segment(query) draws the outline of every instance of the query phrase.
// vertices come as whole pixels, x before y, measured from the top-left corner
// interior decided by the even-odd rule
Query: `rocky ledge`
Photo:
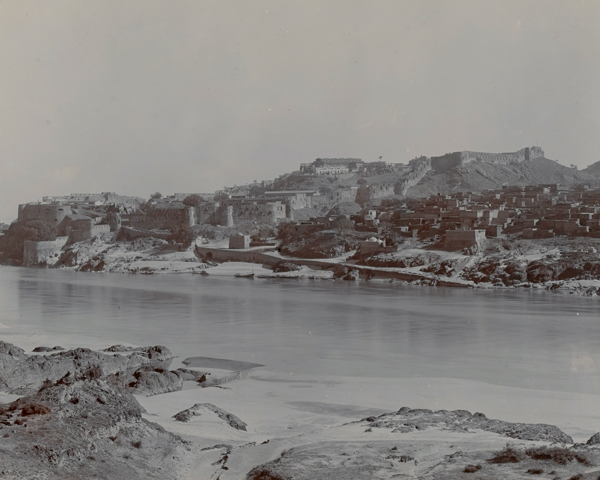
[[[468,432],[475,429],[485,431],[520,440],[553,442],[568,444],[574,444],[573,439],[555,426],[544,424],[535,424],[513,423],[488,418],[482,413],[471,413],[465,410],[448,411],[444,410],[434,411],[427,409],[411,409],[407,407],[403,407],[396,412],[386,413],[376,417],[368,417],[358,422],[370,428],[380,428],[389,429],[393,433],[408,433],[418,430],[423,430],[433,427],[441,428],[456,432]]]
[[[600,451],[600,433],[595,435],[585,444],[573,444],[573,440],[558,428],[550,425],[513,423],[489,419],[482,413],[473,414],[464,410],[449,411],[443,410],[436,411],[404,407],[397,411],[363,419],[337,428],[365,427],[362,434],[353,430],[352,436],[343,435],[344,441],[326,441],[298,446],[282,452],[278,458],[256,467],[247,474],[246,480],[308,480],[417,479],[430,480],[499,479],[517,480],[528,479],[543,474],[541,478],[580,480],[599,479]],[[514,443],[506,443],[499,437],[486,435],[484,431],[515,439]],[[427,429],[436,429],[435,436],[424,436]]]
[[[0,390],[21,395],[35,393],[47,382],[55,382],[69,373],[75,377],[86,376],[90,370],[95,370],[98,377],[134,375],[141,369],[145,373],[149,369],[166,369],[174,357],[166,347],[156,346],[132,349],[128,354],[114,353],[103,353],[84,348],[80,348],[47,355],[29,355],[22,349],[12,344],[0,341]],[[148,382],[142,382],[139,388],[146,388]],[[114,383],[118,383],[117,378],[113,378]]]
[[[166,431],[161,427],[142,418],[143,409],[134,397],[101,378],[94,378],[94,369],[88,375],[79,377],[69,374],[55,382],[44,385],[38,392],[21,398],[10,404],[0,406],[0,478],[22,479],[41,478],[47,479],[82,478],[148,478],[165,479],[178,478],[177,473],[183,460],[189,455],[189,446],[180,438]]]
[[[195,416],[201,416],[204,411],[204,413],[211,412],[217,415],[222,420],[226,422],[231,427],[243,431],[247,431],[247,424],[238,417],[210,403],[200,403],[180,412],[173,416],[176,421],[184,422],[188,422]]]

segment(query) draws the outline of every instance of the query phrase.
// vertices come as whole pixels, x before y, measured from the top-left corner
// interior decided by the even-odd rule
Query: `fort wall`
[[[438,157],[431,157],[431,168],[437,173],[445,173],[450,170],[459,166],[463,165],[464,161],[462,152],[454,152]]]
[[[267,202],[241,201],[227,204],[222,207],[220,224],[226,226],[230,227],[243,222],[254,222],[265,223],[274,225],[287,218],[290,213],[286,204],[278,201],[274,202]]]
[[[395,185],[392,183],[374,183],[368,186],[369,193],[369,197],[371,200],[393,196],[395,193]]]
[[[125,216],[126,220],[125,224],[132,228],[149,230],[156,229],[169,229],[181,226],[193,227],[193,226],[206,223],[215,224],[227,225],[225,206],[221,206],[217,203],[207,202],[194,207],[190,206],[186,206],[166,208],[153,208],[146,212],[138,212]]]
[[[105,233],[110,233],[110,225],[106,224],[102,224],[100,225],[96,225],[82,226],[81,228],[77,227],[70,230],[68,238],[70,243],[74,243],[90,239],[98,235]]]
[[[544,152],[540,147],[535,146],[523,148],[515,152],[501,153],[494,153],[467,151],[449,153],[445,155],[431,158],[431,165],[433,170],[437,173],[444,173],[456,167],[475,161],[479,161],[491,163],[508,165],[532,160],[537,158],[544,157]]]
[[[146,213],[134,213],[129,216],[129,226],[134,228],[145,229],[168,229],[170,228],[188,224],[189,220],[187,208],[171,208],[165,209],[159,208],[150,210]]]
[[[22,223],[38,220],[46,222],[55,228],[60,224],[67,215],[72,214],[71,207],[66,205],[31,204],[25,204],[23,205],[19,205],[18,214],[18,221]]]
[[[46,262],[51,257],[60,253],[61,249],[65,246],[69,237],[64,236],[58,237],[55,239],[57,240],[36,242],[32,241],[25,241],[23,255],[23,266],[34,266]]]
[[[146,230],[140,230],[135,228],[127,227],[123,227],[120,231],[120,235],[126,240],[130,241],[134,240],[138,238],[146,238],[150,237],[163,239],[168,240],[171,236],[171,232],[155,232],[157,231],[150,232]]]
[[[432,168],[432,159],[425,157],[421,157],[415,161],[410,172],[404,176],[396,183],[395,190],[395,194],[404,196],[407,195],[408,189],[418,184],[421,180]]]
[[[196,224],[200,224],[209,223],[213,224],[217,223],[215,217],[215,213],[218,208],[218,204],[211,202],[205,202],[207,203],[202,203],[195,208],[195,216]]]

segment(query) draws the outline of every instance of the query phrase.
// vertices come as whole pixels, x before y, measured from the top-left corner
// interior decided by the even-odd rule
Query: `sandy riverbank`
[[[600,429],[597,412],[600,396],[509,387],[453,378],[395,378],[330,375],[310,375],[279,371],[276,365],[256,365],[241,358],[227,359],[197,357],[186,362],[188,368],[211,372],[215,378],[230,378],[228,382],[204,389],[193,382],[184,382],[184,390],[149,397],[136,396],[147,412],[143,417],[188,440],[194,452],[185,479],[244,479],[251,468],[278,458],[283,450],[325,442],[330,449],[348,442],[392,442],[398,448],[413,452],[413,458],[443,456],[456,451],[474,451],[499,449],[508,441],[516,444],[532,444],[483,431],[459,432],[433,428],[405,433],[394,433],[384,429],[370,429],[358,420],[395,411],[402,407],[483,412],[489,417],[511,422],[554,424],[577,442],[584,442]],[[26,336],[13,332],[1,337],[5,341],[17,344],[29,351],[39,345],[83,346],[99,350],[107,345],[88,340],[37,334]],[[173,415],[197,404],[212,404],[238,417],[247,424],[247,431],[235,430],[214,413],[204,412],[187,423],[176,422]],[[170,369],[181,367],[185,359],[175,358]],[[2,394],[1,402],[13,401],[17,396]]]

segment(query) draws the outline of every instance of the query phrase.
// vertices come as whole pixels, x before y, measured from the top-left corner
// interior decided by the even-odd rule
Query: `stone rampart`
[[[418,184],[422,179],[432,168],[432,160],[427,157],[423,157],[416,160],[412,165],[411,171],[397,182],[395,186],[395,194],[405,196],[410,188]]]
[[[206,260],[219,262],[225,262],[230,261],[235,262],[258,263],[272,266],[281,261],[281,258],[268,255],[260,251],[252,250],[247,251],[218,249],[196,246],[196,252],[199,257],[206,261]]]
[[[436,157],[431,157],[431,168],[437,173],[444,173],[452,169],[463,165],[464,161],[462,154],[462,152],[454,152],[442,156]]]
[[[392,183],[374,183],[368,186],[369,192],[369,199],[371,200],[383,198],[395,195],[395,185]]]
[[[154,231],[142,230],[136,228],[126,227],[122,227],[119,233],[120,233],[119,238],[122,238],[128,241],[134,240],[138,238],[147,238],[151,237],[156,238],[167,240],[171,237],[171,233],[168,231],[164,231],[160,232],[155,230]]]
[[[60,224],[67,215],[72,214],[71,207],[66,205],[34,204],[25,204],[19,205],[18,214],[18,221],[21,223],[38,220],[46,222],[55,228]]]
[[[65,236],[59,237],[52,241],[43,241],[39,242],[29,241],[25,241],[23,255],[23,266],[33,266],[41,264],[47,261],[51,257],[59,253],[66,243],[67,243],[68,237]]]
[[[278,201],[270,202],[247,200],[242,201],[230,201],[221,206],[218,217],[220,217],[219,224],[226,226],[232,226],[246,222],[252,222],[265,223],[275,225],[288,217],[288,213],[289,208],[287,204]]]
[[[523,148],[515,152],[501,153],[494,153],[467,151],[449,153],[445,155],[431,158],[431,166],[436,173],[444,173],[452,169],[470,162],[478,161],[496,164],[501,164],[508,165],[536,159],[545,156],[543,151],[540,147],[534,146]]]
[[[271,266],[275,265],[283,260],[286,262],[313,267],[320,269],[325,269],[336,264],[330,262],[300,259],[293,259],[285,258],[285,260],[280,257],[269,255],[263,250],[228,250],[196,246],[196,252],[200,259],[218,262],[237,262],[254,263]]]
[[[166,229],[188,224],[188,214],[186,208],[155,208],[150,210],[146,213],[137,213],[129,216],[129,226],[142,229]]]

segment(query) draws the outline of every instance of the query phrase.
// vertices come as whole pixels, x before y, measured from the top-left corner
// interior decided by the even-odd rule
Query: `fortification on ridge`
[[[437,173],[443,173],[451,169],[473,161],[481,161],[489,163],[509,165],[531,160],[537,158],[544,157],[544,151],[537,146],[523,148],[515,152],[505,153],[493,153],[465,151],[449,153],[442,156],[435,157],[431,157],[431,168]]]

